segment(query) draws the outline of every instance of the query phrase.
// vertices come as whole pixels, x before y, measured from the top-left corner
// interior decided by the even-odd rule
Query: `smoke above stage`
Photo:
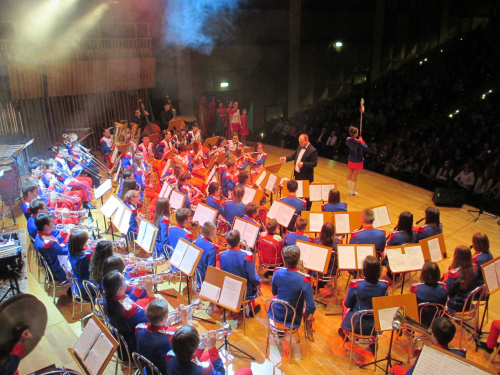
[[[194,1],[178,0],[169,0],[166,7],[164,23],[164,42],[168,45],[191,47],[199,52],[209,54],[211,53],[215,38],[231,31],[233,22],[235,18],[235,11],[238,7],[240,0],[198,0]]]

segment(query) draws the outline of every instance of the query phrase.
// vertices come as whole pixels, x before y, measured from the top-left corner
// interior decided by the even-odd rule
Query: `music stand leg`
[[[188,301],[188,305],[191,304],[190,287],[189,288],[190,281],[190,277],[187,275],[186,274],[187,278],[187,289]]]
[[[229,354],[229,350],[228,348],[230,347],[235,351],[245,356],[249,359],[251,360],[255,360],[255,358],[250,355],[229,342],[228,337],[229,336],[225,336],[224,338],[224,342],[219,346],[218,350],[219,352],[223,346],[224,348],[226,359]],[[227,309],[223,308],[223,318],[224,324],[226,321],[226,310]],[[235,356],[235,354],[232,355]]]
[[[406,273],[403,273],[402,276],[401,292],[402,295],[403,293],[403,292],[405,281]]]
[[[394,358],[391,357],[392,349],[394,334],[394,330],[392,330],[391,333],[390,344],[387,356],[385,358],[374,361],[371,362],[360,366],[360,368],[364,368],[371,365],[374,365],[378,367],[382,370],[384,370],[379,364],[381,362],[387,361],[387,364],[385,369],[385,374],[388,374],[390,369],[392,366],[392,362],[394,362],[398,364],[402,364],[403,362]]]

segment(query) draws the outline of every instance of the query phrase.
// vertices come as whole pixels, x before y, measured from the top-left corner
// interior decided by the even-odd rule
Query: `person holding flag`
[[[358,194],[355,189],[359,172],[363,167],[363,149],[368,147],[365,142],[361,136],[362,124],[362,117],[364,110],[364,101],[365,100],[361,99],[360,108],[360,127],[359,138],[358,135],[358,130],[355,126],[350,126],[349,131],[350,137],[347,138],[346,143],[349,149],[348,164],[348,171],[347,180],[349,195],[354,196]]]

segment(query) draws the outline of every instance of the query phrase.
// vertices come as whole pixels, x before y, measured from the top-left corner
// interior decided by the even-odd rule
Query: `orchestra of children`
[[[280,310],[265,313],[289,327],[299,327],[302,319],[313,320],[316,306],[313,296],[312,281],[322,284],[321,273],[312,278],[299,269],[300,249],[296,244],[296,240],[309,241],[330,247],[333,254],[345,239],[337,237],[332,223],[325,223],[318,238],[311,238],[306,235],[307,219],[299,215],[306,209],[306,201],[296,196],[297,182],[293,180],[286,181],[288,196],[280,198],[282,202],[295,208],[294,222],[287,228],[280,228],[275,220],[267,218],[266,197],[260,202],[242,203],[245,187],[259,188],[254,182],[258,174],[265,166],[267,156],[261,143],[256,144],[252,152],[245,153],[236,133],[228,140],[222,136],[212,145],[203,146],[203,137],[196,125],[190,130],[182,129],[176,134],[164,130],[155,146],[145,134],[137,145],[130,141],[126,154],[118,155],[120,176],[116,194],[132,212],[127,235],[134,237],[138,233],[140,220],[148,220],[159,229],[154,250],[156,256],[161,255],[168,244],[173,250],[181,238],[194,243],[203,251],[198,267],[198,285],[203,282],[208,266],[217,267],[247,280],[246,298],[252,300],[253,306],[242,313],[252,316],[260,311],[258,300],[261,280],[256,269],[254,255],[258,250],[260,259],[274,258],[265,252],[273,251],[278,264],[266,271],[266,276],[272,275],[272,293],[297,309],[296,319]],[[93,190],[99,182],[83,176],[85,160],[76,147],[57,145],[55,158],[29,162],[30,176],[22,187],[24,213],[28,222],[28,230],[36,249],[48,264],[56,280],[62,282],[67,279],[59,256],[68,256],[74,274],[80,284],[85,280],[93,281],[105,296],[105,312],[110,323],[118,329],[129,345],[129,350],[138,352],[155,364],[162,373],[206,373],[223,374],[224,370],[215,345],[215,336],[213,332],[200,338],[196,330],[188,325],[185,306],[180,306],[183,328],[169,327],[168,304],[154,295],[151,278],[147,277],[141,287],[130,287],[127,282],[129,278],[145,272],[134,267],[131,271],[121,258],[114,257],[110,242],[105,239],[87,247],[88,234],[77,225],[87,212],[81,208],[92,209]],[[389,265],[384,254],[385,247],[412,243],[443,232],[438,209],[430,206],[425,213],[425,225],[415,226],[411,213],[403,212],[393,232],[387,236],[384,231],[373,227],[374,210],[368,209],[362,211],[362,227],[350,236],[350,244],[375,244],[376,257],[367,257],[363,266],[364,279],[351,280],[344,306],[343,319],[339,334],[343,336],[353,329],[350,318],[356,311],[372,309],[371,298],[387,294],[388,281],[381,279],[382,268]],[[479,266],[492,259],[487,235],[478,232],[474,235],[472,249],[467,246],[457,246],[451,268],[442,276],[436,264],[428,262],[424,265],[421,282],[411,288],[420,302],[433,302],[445,305],[452,311],[461,311],[468,294],[483,282]],[[252,249],[241,242],[241,233],[230,228],[236,217],[260,226],[259,240]],[[218,219],[205,222],[198,231],[190,231],[194,209],[202,202],[217,211]],[[185,197],[184,205],[173,213],[169,199],[159,195],[166,183]],[[332,189],[323,211],[346,212],[348,205],[341,203],[339,190]],[[110,131],[105,129],[101,142],[102,152],[107,162],[115,146],[111,141]],[[223,153],[225,161],[213,167],[217,170],[215,179],[208,181],[210,159]],[[373,321],[366,321],[362,332],[372,330]],[[331,264],[328,272],[337,272],[336,265]],[[237,373],[251,373],[251,369],[242,369]],[[99,257],[100,263],[91,261],[93,257]],[[202,366],[200,361],[210,362],[209,366]]]

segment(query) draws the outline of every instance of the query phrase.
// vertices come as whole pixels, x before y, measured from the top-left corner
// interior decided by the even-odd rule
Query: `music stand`
[[[374,297],[372,300],[374,316],[375,330],[378,332],[391,330],[390,344],[386,357],[360,366],[361,369],[374,364],[381,369],[384,370],[379,364],[381,362],[387,361],[385,372],[387,375],[392,365],[392,361],[401,364],[404,362],[391,357],[394,334],[394,330],[392,323],[394,315],[398,309],[402,306],[405,308],[405,314],[417,321],[419,320],[418,307],[415,293],[401,295]]]
[[[216,268],[209,266],[200,292],[200,297],[223,308],[223,321],[226,322],[226,309],[234,312],[239,313],[242,302],[246,296],[246,286],[247,280],[240,277]],[[220,298],[224,291],[226,277],[233,280],[238,284],[242,283],[240,289],[237,299],[233,301],[234,303],[230,307],[225,301],[220,301]],[[218,349],[219,350],[224,347],[225,356],[228,358],[229,352],[229,347],[251,360],[255,360],[255,358],[250,355],[229,342],[227,334],[225,335],[224,342]]]

